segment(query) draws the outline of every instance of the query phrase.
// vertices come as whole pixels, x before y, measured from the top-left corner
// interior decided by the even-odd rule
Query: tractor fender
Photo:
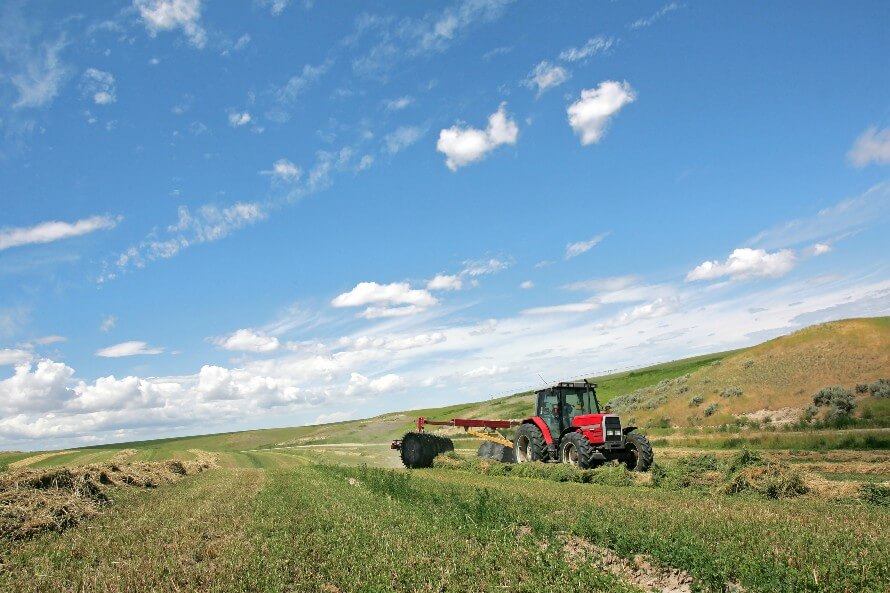
[[[533,424],[538,427],[541,431],[547,445],[553,445],[554,441],[548,426],[540,417],[535,416],[535,417],[530,418],[523,421],[523,424],[529,423]]]
[[[637,430],[638,427],[634,426],[627,426],[622,428],[622,432],[625,436],[626,435],[633,431]]]

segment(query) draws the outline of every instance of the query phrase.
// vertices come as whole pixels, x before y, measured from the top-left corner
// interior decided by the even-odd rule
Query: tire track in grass
[[[617,593],[640,591],[612,575],[590,566],[570,566],[560,554],[540,554],[540,541],[524,532],[486,521],[484,515],[464,516],[462,507],[457,512],[444,501],[441,510],[411,499],[388,495],[377,486],[328,467],[313,466],[285,471],[270,471],[266,489],[257,497],[250,532],[256,554],[240,576],[239,589],[245,591],[339,592],[442,591],[555,591],[569,588],[574,591],[607,591]],[[399,480],[409,476],[388,471]],[[395,482],[394,488],[409,486]]]
[[[20,593],[79,592],[218,591],[237,591],[233,580],[254,551],[244,532],[255,497],[266,481],[263,471],[218,469],[151,491],[118,491],[115,505],[98,518],[61,534],[50,533],[24,543],[0,545],[0,558],[3,564],[0,574],[0,590]]]

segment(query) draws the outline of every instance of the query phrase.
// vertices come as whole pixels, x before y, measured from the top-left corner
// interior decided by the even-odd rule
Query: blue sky
[[[163,0],[89,4],[4,2],[0,23],[0,448],[42,448],[363,417],[385,411],[479,399],[561,379],[751,344],[815,322],[852,316],[890,314],[890,182],[889,6],[883,2],[786,4],[765,10],[746,3],[456,1],[438,3]]]

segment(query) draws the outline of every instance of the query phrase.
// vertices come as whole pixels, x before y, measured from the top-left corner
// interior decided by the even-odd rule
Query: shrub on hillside
[[[826,420],[833,421],[849,416],[855,408],[856,404],[854,394],[849,390],[838,386],[834,386],[821,389],[813,395],[813,402],[815,406],[823,406],[829,408],[826,416]]]
[[[881,378],[868,386],[868,389],[871,393],[873,397],[890,397],[890,379]]]
[[[719,407],[719,404],[715,403],[711,404],[705,408],[703,412],[705,416],[711,416],[716,412]]]
[[[727,388],[720,392],[720,396],[725,398],[736,397],[740,397],[743,393],[742,389],[737,386],[732,386],[734,387]]]
[[[691,398],[689,402],[689,407],[697,407],[701,405],[704,401],[704,395],[700,394]]]
[[[869,385],[864,383],[857,383],[855,387],[855,392],[858,394],[864,394],[869,393],[870,389],[869,390]]]
[[[746,369],[748,369],[754,366],[755,363],[754,360],[748,360],[743,364],[743,368]]]

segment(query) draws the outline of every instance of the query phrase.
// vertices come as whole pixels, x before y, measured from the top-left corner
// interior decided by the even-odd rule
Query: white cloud
[[[630,24],[630,29],[638,29],[648,27],[667,14],[682,7],[675,2],[672,2],[663,6],[649,17],[639,19]]]
[[[117,317],[114,315],[109,315],[103,320],[99,328],[101,332],[106,333],[115,327],[117,323]]]
[[[305,63],[300,74],[290,77],[286,84],[275,92],[276,99],[281,102],[286,103],[294,101],[297,97],[313,84],[319,80],[327,71],[331,65],[331,61],[327,61],[315,66]]]
[[[385,105],[388,111],[399,111],[404,109],[411,105],[414,101],[412,97],[408,96],[405,96],[387,101]]]
[[[349,396],[358,395],[377,395],[396,390],[404,386],[405,383],[403,378],[395,374],[388,374],[372,380],[365,376],[359,373],[352,373],[349,382],[345,391],[345,395]]]
[[[134,0],[134,5],[139,11],[141,17],[149,33],[153,38],[158,32],[181,29],[189,39],[190,44],[199,49],[206,45],[207,37],[206,30],[199,24],[201,13],[201,0]]]
[[[246,33],[239,37],[236,41],[233,46],[234,51],[240,51],[247,47],[251,40],[251,36]]]
[[[509,372],[510,368],[505,366],[490,365],[492,366],[480,366],[464,373],[463,376],[468,378],[485,377],[503,374]]]
[[[395,154],[417,142],[424,135],[424,131],[421,127],[404,126],[398,128],[393,132],[387,135],[384,140],[385,149],[390,154]]]
[[[261,0],[262,5],[269,7],[270,13],[274,16],[279,16],[286,8],[289,4],[291,0]]]
[[[427,289],[432,291],[435,290],[443,290],[447,291],[458,290],[462,289],[463,282],[459,276],[455,275],[449,275],[439,274],[427,283]]]
[[[569,123],[576,133],[580,135],[582,146],[597,143],[601,140],[611,118],[615,116],[624,106],[633,102],[636,98],[635,92],[627,82],[604,81],[595,89],[586,89],[582,90],[580,99],[570,105],[567,110]]]
[[[38,345],[50,345],[52,344],[66,342],[67,338],[63,336],[55,335],[51,335],[47,336],[41,337],[34,340]]]
[[[638,283],[639,279],[637,276],[629,275],[621,276],[581,281],[568,284],[562,287],[567,290],[580,291],[605,291],[609,292],[622,290]]]
[[[263,352],[272,352],[277,350],[281,347],[279,341],[275,336],[270,336],[261,331],[250,329],[240,329],[226,337],[213,340],[216,345],[223,349],[233,351],[241,351],[262,353]]]
[[[788,273],[796,265],[796,257],[792,250],[783,250],[771,253],[762,249],[738,248],[733,251],[724,264],[717,261],[708,261],[704,262],[689,272],[686,277],[686,281],[711,280],[723,277],[740,280],[763,278],[778,278]]]
[[[354,412],[348,412],[344,411],[342,412],[338,412],[324,413],[317,416],[311,424],[314,425],[328,424],[347,421],[353,418]]]
[[[0,366],[17,365],[30,361],[33,357],[33,353],[29,351],[20,349],[0,349]]]
[[[519,130],[515,121],[508,118],[505,112],[506,104],[502,103],[497,111],[489,117],[489,122],[486,131],[470,127],[455,126],[441,130],[436,149],[446,155],[446,164],[453,172],[460,167],[481,159],[497,147],[503,144],[512,145],[516,143]]]
[[[113,229],[121,219],[120,217],[100,216],[95,216],[72,223],[54,221],[41,223],[32,227],[4,228],[0,230],[0,251],[11,248],[32,244],[42,244],[91,233],[98,230]]]
[[[598,303],[586,301],[587,302],[570,303],[559,305],[545,306],[529,308],[522,311],[522,315],[551,315],[584,313],[598,309]]]
[[[565,259],[570,259],[587,252],[602,241],[607,235],[607,233],[603,233],[592,238],[590,240],[571,243],[566,246]]]
[[[488,258],[490,259],[470,260],[463,262],[464,268],[460,274],[474,277],[492,274],[502,271],[508,268],[510,264],[502,260],[495,258]]]
[[[530,289],[534,288],[535,284],[534,282],[530,280],[526,280],[520,284],[520,288],[525,289]]]
[[[530,88],[537,88],[537,95],[539,96],[549,89],[560,85],[569,80],[570,76],[566,69],[560,66],[554,65],[546,61],[542,61],[536,66],[528,76],[524,84]]]
[[[848,161],[858,168],[862,168],[872,163],[883,165],[890,164],[890,127],[879,130],[875,127],[870,127],[857,138],[847,154]]]
[[[569,48],[560,53],[559,59],[568,62],[574,62],[584,60],[594,56],[598,54],[607,52],[615,43],[615,39],[598,36],[588,40],[583,46],[576,48]]]
[[[816,243],[811,247],[812,255],[817,256],[831,252],[833,249],[829,244],[821,243]]]
[[[233,112],[229,113],[228,118],[229,124],[233,127],[240,127],[245,125],[249,123],[252,119],[251,115],[246,111],[242,112]]]
[[[145,342],[139,341],[128,341],[100,349],[95,352],[96,356],[113,358],[140,355],[156,355],[164,353],[162,348],[149,347]]]
[[[117,98],[115,80],[112,74],[93,68],[88,68],[84,73],[82,77],[81,87],[83,91],[87,96],[91,97],[95,104],[100,105],[107,105],[115,102]]]
[[[364,155],[360,160],[358,167],[360,171],[369,169],[373,164],[375,160],[372,155]]]
[[[422,312],[438,303],[437,299],[426,289],[412,289],[408,283],[394,283],[381,285],[375,282],[361,282],[350,291],[339,295],[331,301],[331,305],[336,308],[353,307],[368,307],[359,315],[368,319],[406,316]]]
[[[14,5],[10,9],[4,12],[3,17],[5,22],[0,38],[0,64],[5,72],[0,77],[0,83],[8,81],[16,91],[18,97],[12,104],[12,109],[35,108],[49,104],[58,94],[69,73],[69,68],[63,63],[61,53],[68,43],[63,35],[56,40],[31,43],[29,24]]]
[[[302,170],[288,159],[280,159],[274,162],[271,170],[264,170],[259,173],[271,176],[275,180],[286,182],[293,182],[298,180],[302,175]]]
[[[17,365],[13,376],[0,382],[0,409],[7,415],[29,412],[44,412],[57,408],[68,394],[67,385],[75,370],[66,365],[47,360],[41,360],[35,366],[28,362]]]

